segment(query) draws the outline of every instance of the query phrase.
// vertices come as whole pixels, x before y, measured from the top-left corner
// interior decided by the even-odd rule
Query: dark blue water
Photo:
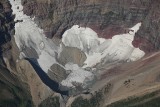
[[[69,92],[67,91],[63,91],[58,88],[60,87],[59,83],[49,78],[49,77],[42,69],[38,64],[37,60],[35,59],[26,58],[24,59],[28,60],[35,70],[36,72],[39,76],[45,85],[46,85],[54,91],[61,94],[61,95],[65,95],[68,96]]]

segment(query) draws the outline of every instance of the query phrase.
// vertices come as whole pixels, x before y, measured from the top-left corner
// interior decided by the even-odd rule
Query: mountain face
[[[61,0],[31,0],[33,1],[27,0],[23,0],[24,9],[24,13],[30,16],[34,17],[35,15],[37,24],[43,28],[47,36],[52,38],[54,36],[61,38],[62,34],[73,25],[78,25],[92,28],[93,30],[97,32],[100,37],[109,38],[117,34],[119,34],[123,33],[127,31],[127,28],[131,27],[137,23],[142,21],[142,26],[136,35],[135,39],[133,43],[136,47],[139,47],[146,52],[155,51],[159,49],[159,14],[159,1],[157,0],[153,1],[149,0],[140,0],[142,1],[136,0],[131,1],[123,0],[68,0],[65,1]]]
[[[3,88],[0,89],[0,107],[18,107],[22,106],[27,107],[79,107],[127,107],[131,106],[136,107],[153,107],[159,107],[160,74],[159,69],[160,58],[159,47],[160,43],[159,38],[159,14],[160,0],[134,0],[130,1],[124,0],[45,0],[1,0],[0,3],[0,59],[0,84]]]

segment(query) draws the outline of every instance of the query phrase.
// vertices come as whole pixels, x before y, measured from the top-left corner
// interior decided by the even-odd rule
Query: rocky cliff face
[[[97,32],[100,37],[111,38],[113,35],[122,33],[127,32],[127,28],[132,26],[138,22],[142,22],[142,26],[138,33],[136,35],[135,40],[133,43],[136,47],[140,47],[143,51],[149,52],[159,50],[159,46],[158,45],[160,44],[159,37],[159,4],[160,6],[159,0],[153,0],[155,1],[147,0],[135,0],[131,1],[123,0],[65,0],[67,1],[59,0],[23,0],[24,10],[25,13],[30,16],[35,16],[36,18],[37,23],[44,29],[47,36],[51,38],[53,37],[57,37],[61,38],[62,34],[73,25],[77,24],[81,26],[86,26],[91,28],[95,31]]]

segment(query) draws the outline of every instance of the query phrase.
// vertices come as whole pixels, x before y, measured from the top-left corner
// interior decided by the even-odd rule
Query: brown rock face
[[[27,83],[28,89],[30,92],[32,97],[32,101],[33,101],[36,107],[44,100],[49,96],[54,93],[53,92],[51,89],[50,89],[44,84],[36,73],[36,72],[29,62],[25,60],[20,60],[17,64],[17,71],[19,75],[18,76],[19,79],[22,80],[26,85]]]
[[[160,7],[160,1],[158,0],[154,0],[156,1],[152,1],[150,4],[150,7],[148,8],[149,10],[147,13],[147,15],[142,22],[143,22],[143,24],[136,37],[136,39],[137,39],[141,40],[141,44],[140,46],[145,50],[151,51],[154,50],[159,50],[160,48],[159,49],[160,41],[160,31],[159,33],[160,29],[160,15],[159,11]]]
[[[26,84],[25,84],[17,77],[16,73],[14,73],[8,70],[11,69],[14,65],[14,69],[11,70],[14,71],[15,69],[15,67],[14,58],[17,58],[15,57],[17,56],[12,54],[13,50],[14,44],[11,43],[15,40],[12,40],[11,42],[11,34],[13,34],[14,30],[14,17],[12,14],[11,6],[10,3],[6,0],[1,0],[0,3],[0,107],[6,107],[6,106],[10,107],[14,107],[23,106],[21,105],[28,107],[34,106],[33,102],[32,101],[32,97],[28,88]],[[5,59],[7,62],[6,64],[2,57],[5,57]],[[14,52],[14,54],[18,54],[18,50],[17,52]],[[8,66],[8,65],[10,65],[9,69]],[[13,59],[13,55],[14,57]]]
[[[60,82],[58,83],[62,82],[62,80],[66,79],[68,75],[66,72],[66,70],[59,65],[58,64],[54,64],[51,66],[51,70],[48,71],[48,76],[55,81]]]
[[[33,105],[32,98],[30,94],[29,90],[27,90],[28,87],[20,80],[7,69],[4,66],[3,68],[0,64],[0,88],[1,86],[0,91],[0,107],[7,107],[5,106],[12,107],[19,107],[23,105],[23,106],[28,107],[32,107]]]
[[[100,37],[109,38],[116,34],[124,33],[128,27],[130,27],[139,22],[142,22],[142,26],[138,33],[137,34],[134,42],[133,43],[136,47],[140,47],[142,49],[147,52],[158,50],[159,50],[159,46],[160,42],[159,37],[160,39],[159,30],[159,20],[160,18],[159,13],[160,1],[158,0],[134,0],[130,1],[126,0],[64,0],[23,0],[24,10],[24,12],[28,15],[32,16],[36,16],[36,20],[39,25],[45,30],[47,36],[51,38],[54,36],[59,37],[61,37],[63,33],[73,25],[77,24],[81,26],[86,26],[91,28],[97,32]]]
[[[86,56],[84,52],[83,52],[79,49],[71,47],[64,47],[58,59],[57,60],[58,62],[65,66],[67,63],[73,63],[79,65],[81,67],[82,67],[85,60],[86,60]]]

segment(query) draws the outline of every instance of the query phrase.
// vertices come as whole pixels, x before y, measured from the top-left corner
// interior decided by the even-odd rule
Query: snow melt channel
[[[63,35],[62,41],[65,46],[74,47],[81,49],[86,54],[87,58],[85,62],[84,61],[85,65],[84,64],[83,68],[89,67],[92,67],[103,60],[105,62],[124,61],[135,61],[143,57],[145,54],[143,51],[138,48],[135,48],[132,44],[132,42],[134,39],[135,34],[139,29],[141,25],[141,23],[139,23],[137,24],[131,28],[129,33],[117,35],[113,36],[112,39],[107,39],[99,38],[96,32],[89,28],[79,27],[78,25],[74,25],[71,29],[67,30]]]

